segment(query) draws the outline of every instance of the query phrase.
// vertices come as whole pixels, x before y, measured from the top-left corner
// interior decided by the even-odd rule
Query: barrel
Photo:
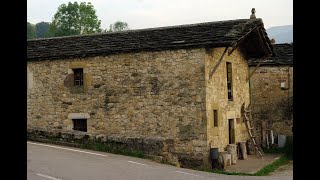
[[[219,157],[219,153],[218,148],[210,148],[210,158],[213,160],[217,160]]]

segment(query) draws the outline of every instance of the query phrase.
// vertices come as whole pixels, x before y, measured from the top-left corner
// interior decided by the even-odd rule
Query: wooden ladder
[[[262,156],[262,153],[260,149],[259,145],[257,145],[255,136],[254,135],[252,131],[254,128],[252,124],[253,124],[252,120],[253,121],[251,112],[250,107],[250,103],[247,109],[245,108],[245,104],[244,102],[241,108],[241,112],[244,119],[245,117],[245,122],[248,133],[254,146],[254,148],[259,155]]]

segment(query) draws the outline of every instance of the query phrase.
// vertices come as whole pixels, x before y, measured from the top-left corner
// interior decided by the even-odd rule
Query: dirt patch
[[[260,170],[265,166],[272,163],[281,157],[284,154],[265,154],[261,157],[257,155],[248,155],[248,159],[244,160],[237,160],[237,163],[234,165],[228,166],[226,169],[227,172],[231,172],[248,173],[254,174]]]

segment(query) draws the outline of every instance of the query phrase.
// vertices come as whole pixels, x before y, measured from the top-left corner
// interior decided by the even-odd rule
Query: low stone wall
[[[202,156],[197,156],[193,154],[187,153],[175,153],[175,141],[172,139],[168,139],[160,137],[135,137],[115,136],[93,135],[86,132],[77,131],[59,130],[56,129],[48,130],[40,128],[28,128],[27,135],[27,139],[35,141],[51,143],[75,147],[80,147],[84,144],[97,143],[101,143],[109,147],[116,149],[128,151],[133,152],[143,152],[144,156],[149,158],[160,162],[164,162],[168,163],[173,164],[179,167],[195,167],[202,166],[203,164]]]

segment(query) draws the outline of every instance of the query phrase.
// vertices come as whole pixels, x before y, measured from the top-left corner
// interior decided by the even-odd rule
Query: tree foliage
[[[64,36],[73,35],[86,34],[90,34],[98,32],[101,32],[100,26],[101,24],[101,20],[98,20],[95,10],[93,6],[89,1],[88,3],[82,2],[79,5],[77,2],[71,3],[70,1],[67,5],[65,4],[60,5],[56,13],[53,18],[53,20],[50,26],[48,36]]]
[[[27,23],[27,39],[32,39],[36,38],[35,28],[34,25],[28,22]]]
[[[129,30],[128,24],[125,22],[120,21],[116,21],[116,22],[110,25],[108,32],[112,32],[119,31]]]
[[[46,37],[46,35],[49,29],[50,23],[46,22],[42,22],[44,21],[40,22],[35,25],[36,37],[37,38],[42,38]]]

